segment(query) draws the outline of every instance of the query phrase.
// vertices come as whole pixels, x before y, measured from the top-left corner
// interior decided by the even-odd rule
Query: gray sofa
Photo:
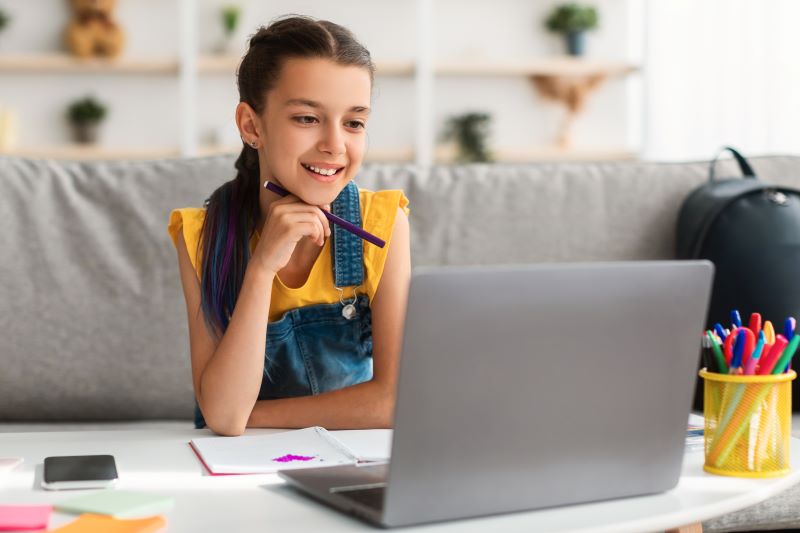
[[[180,160],[74,163],[0,157],[0,221],[4,243],[0,269],[0,431],[45,430],[91,427],[190,426],[193,405],[185,311],[174,250],[166,231],[167,216],[173,207],[199,206],[214,188],[232,176],[233,156]],[[707,177],[707,162],[665,164],[628,161],[596,163],[546,163],[519,165],[481,165],[419,169],[410,165],[365,165],[357,181],[362,188],[402,188],[410,198],[413,265],[433,265],[659,259],[672,257],[676,214],[683,197]],[[793,489],[767,503],[706,523],[707,531],[788,528],[800,525],[798,490]],[[754,168],[766,180],[800,187],[800,157],[754,157]],[[735,175],[731,162],[722,163],[721,175]]]

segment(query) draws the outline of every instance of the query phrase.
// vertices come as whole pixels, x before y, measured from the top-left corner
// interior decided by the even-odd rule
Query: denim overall
[[[332,223],[331,245],[333,272],[336,287],[342,295],[344,287],[354,287],[352,301],[346,303],[342,298],[339,303],[315,305],[289,310],[278,321],[268,323],[264,372],[258,400],[263,400],[312,395],[339,389],[372,379],[372,324],[368,298],[366,294],[357,295],[356,291],[364,280],[363,255],[363,240]],[[362,227],[358,187],[351,181],[330,206],[332,213]],[[195,428],[204,428],[206,423],[197,404],[195,410]]]

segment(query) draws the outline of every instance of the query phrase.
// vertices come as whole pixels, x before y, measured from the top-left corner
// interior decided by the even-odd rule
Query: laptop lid
[[[398,389],[394,436],[383,517],[384,525],[395,526],[524,510],[663,491],[673,487],[679,478],[687,423],[714,267],[707,261],[638,262],[427,268],[415,270],[410,287]]]

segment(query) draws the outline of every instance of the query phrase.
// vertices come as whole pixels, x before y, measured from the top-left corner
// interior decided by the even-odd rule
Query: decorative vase
[[[586,46],[586,31],[578,31],[576,32],[570,32],[566,34],[568,54],[574,56],[581,56],[584,54]]]
[[[92,144],[97,142],[99,135],[99,122],[87,122],[85,123],[79,123],[73,124],[73,134],[75,142],[82,144]]]

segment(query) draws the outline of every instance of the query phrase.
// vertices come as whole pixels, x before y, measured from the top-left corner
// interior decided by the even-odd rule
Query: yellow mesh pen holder
[[[792,407],[791,394],[791,382],[796,376],[795,371],[772,375],[730,375],[708,372],[704,369],[698,373],[704,380],[704,411],[705,423],[704,434],[705,456],[704,470],[711,473],[731,476],[761,478],[783,476],[791,471],[789,463]]]

